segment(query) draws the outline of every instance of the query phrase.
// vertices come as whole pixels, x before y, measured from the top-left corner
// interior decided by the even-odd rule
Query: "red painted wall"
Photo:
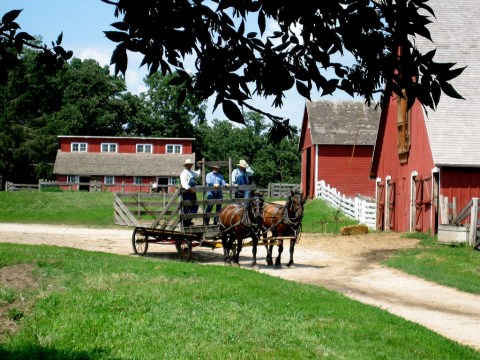
[[[375,182],[369,178],[373,146],[362,146],[344,145],[318,145],[318,181],[323,180],[333,188],[335,188],[340,192],[348,197],[352,197],[358,194],[365,196],[375,197]]]
[[[182,154],[193,154],[193,141],[189,140],[181,140],[173,139],[169,140],[157,139],[139,139],[117,138],[101,138],[69,137],[67,138],[59,138],[60,143],[59,147],[62,152],[71,152],[71,144],[79,142],[84,143],[88,143],[87,148],[88,152],[101,152],[101,143],[118,143],[117,152],[122,153],[136,153],[136,144],[153,144],[153,154],[166,154],[166,145],[173,144],[178,145],[182,145]]]
[[[398,156],[397,147],[397,99],[392,96],[389,106],[382,112],[381,123],[376,146],[373,168],[373,174],[384,182],[387,176],[391,176],[391,180],[395,183],[394,224],[393,230],[398,231],[410,231],[411,173],[417,170],[419,178],[427,178],[431,176],[434,165],[430,146],[425,124],[423,110],[419,103],[415,103],[411,110],[411,146],[407,163],[401,164]],[[427,211],[423,213],[423,227],[422,231],[429,231],[431,223],[431,213]]]
[[[448,199],[449,203],[452,203],[452,199],[456,197],[457,209],[458,213],[473,197],[480,198],[480,169],[476,168],[455,168],[451,167],[449,168],[441,168],[440,173],[440,194],[449,198]]]

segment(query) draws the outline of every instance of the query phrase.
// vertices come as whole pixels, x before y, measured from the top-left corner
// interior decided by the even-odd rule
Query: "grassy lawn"
[[[0,345],[0,359],[320,359],[480,359],[480,353],[444,338],[425,328],[370,306],[353,301],[341,295],[319,287],[295,283],[257,273],[250,270],[219,266],[208,266],[149,258],[129,257],[56,247],[0,244],[0,264],[3,269],[21,264],[24,276],[31,276],[35,286],[21,288],[1,286],[0,303],[11,319],[21,325],[18,335],[4,337]]]
[[[386,265],[416,276],[444,285],[475,294],[480,294],[480,251],[475,250],[468,246],[451,246],[439,244],[435,238],[427,236],[423,234],[406,234],[406,236],[422,239],[418,248],[407,249],[399,251],[391,258],[385,262]]]
[[[105,192],[101,193],[77,192],[0,192],[0,222],[25,223],[58,224],[90,226],[101,227],[114,226],[113,209],[113,194]]]

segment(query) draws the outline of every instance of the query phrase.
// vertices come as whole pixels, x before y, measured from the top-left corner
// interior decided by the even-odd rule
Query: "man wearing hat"
[[[236,164],[237,168],[233,170],[231,176],[232,183],[234,186],[243,185],[247,185],[251,183],[249,177],[253,175],[254,173],[245,160],[240,160],[238,164]],[[245,198],[249,197],[249,191],[243,190],[235,190],[235,198]]]
[[[230,186],[226,182],[222,174],[220,172],[219,174],[220,166],[215,165],[211,165],[211,171],[206,176],[206,186],[213,186],[217,188],[221,186]],[[207,191],[207,199],[222,199],[223,195],[222,191]],[[205,213],[211,213],[213,208],[214,204],[208,204],[205,209]],[[216,204],[216,212],[218,213],[223,205],[221,204]],[[210,218],[204,218],[204,225],[209,225]],[[218,221],[218,215],[214,219],[214,225],[217,225]]]
[[[195,178],[201,176],[201,169],[197,170],[192,170],[193,163],[190,159],[186,159],[184,163],[184,168],[180,175],[180,179],[181,187],[186,190],[183,194],[183,200],[187,200],[196,201],[195,182]],[[198,205],[193,205],[189,206],[184,206],[183,211],[184,214],[197,213]],[[189,226],[193,225],[192,219],[186,219],[182,221],[184,226]],[[202,164],[202,160],[197,162],[198,165]]]

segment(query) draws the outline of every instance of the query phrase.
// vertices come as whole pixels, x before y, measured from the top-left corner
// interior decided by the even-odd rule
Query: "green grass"
[[[452,246],[439,244],[435,238],[424,234],[407,234],[404,236],[422,239],[421,240],[418,248],[405,249],[397,252],[394,256],[385,262],[386,265],[403,271],[410,274],[444,285],[475,294],[480,294],[480,252],[468,246]]]
[[[5,359],[302,359],[480,359],[480,353],[449,340],[419,325],[407,321],[376,308],[356,302],[336,293],[314,286],[294,283],[248,270],[219,266],[208,266],[149,258],[128,257],[56,247],[0,244],[0,263],[3,267],[29,263],[38,286],[28,290],[13,290],[24,297],[24,307],[12,311],[21,327],[18,334],[5,338],[0,347],[0,358]]]
[[[27,223],[58,224],[90,226],[104,227],[114,225],[113,212],[113,193],[99,193],[77,192],[0,192],[0,222]]]
[[[331,233],[338,234],[341,227],[349,225],[357,224],[358,222],[348,217],[339,210],[329,206],[324,200],[317,199],[307,201],[304,210],[304,217],[302,223],[302,231],[310,233]]]

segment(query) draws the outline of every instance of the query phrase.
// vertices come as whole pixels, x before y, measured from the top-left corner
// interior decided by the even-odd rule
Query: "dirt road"
[[[262,264],[265,256],[264,247],[259,247],[260,272],[290,280],[319,285],[338,291],[351,298],[378,307],[409,320],[420,324],[446,337],[474,348],[480,351],[480,296],[475,296],[442,286],[381,266],[380,262],[396,249],[416,246],[417,240],[400,238],[398,234],[374,234],[344,237],[303,234],[300,242],[295,249],[296,269],[272,269]],[[93,251],[100,251],[132,256],[131,238],[132,231],[120,229],[94,229],[60,226],[5,224],[0,224],[0,242],[11,242],[29,244],[44,244],[73,247]],[[222,265],[222,249],[213,250],[200,247],[193,249],[193,262]],[[151,244],[147,256],[177,259],[174,246]],[[240,259],[243,267],[250,268],[251,258],[250,248],[245,248]],[[288,246],[282,257],[284,263],[288,262]]]

